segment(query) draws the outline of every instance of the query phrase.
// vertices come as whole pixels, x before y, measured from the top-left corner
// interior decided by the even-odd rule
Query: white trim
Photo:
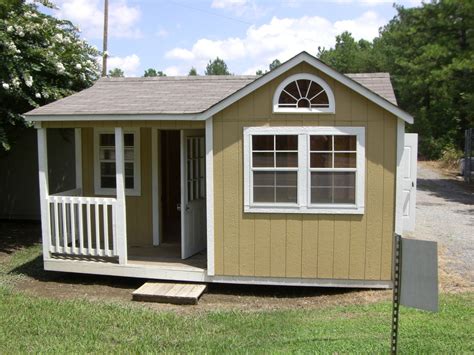
[[[124,128],[124,134],[134,134],[134,189],[126,189],[126,196],[141,196],[141,155],[140,132],[140,128]],[[99,136],[104,133],[113,134],[114,132],[114,128],[94,128],[94,193],[97,195],[116,195],[116,189],[110,188],[102,188],[100,185],[100,172],[99,149]]]
[[[49,193],[48,170],[47,141],[47,128],[38,128],[37,133],[38,155],[39,184],[40,200],[41,226],[42,230],[43,258],[45,261],[50,259],[50,248],[51,242],[50,240],[51,236],[50,223]]]
[[[122,266],[127,263],[127,234],[126,211],[125,184],[125,173],[124,150],[124,130],[120,127],[116,127],[115,130],[116,170],[116,190],[117,210],[115,215],[117,252],[119,256],[119,262]]]
[[[337,127],[316,126],[312,127],[245,127],[243,131],[244,161],[244,212],[257,213],[288,213],[321,214],[363,214],[365,210],[365,127]],[[309,135],[357,135],[357,168],[343,169],[328,169],[328,171],[356,171],[356,192],[355,204],[317,204],[310,204],[310,173],[313,169],[309,169]],[[251,165],[252,155],[251,148],[251,135],[277,135],[291,134],[299,136],[298,157],[298,168],[268,168],[272,171],[280,170],[285,171],[290,170],[298,172],[298,188],[297,193],[298,199],[296,203],[253,203],[253,177]]]
[[[273,113],[298,113],[305,114],[316,113],[323,114],[321,113],[331,114],[335,113],[335,101],[334,96],[332,90],[328,84],[323,80],[315,75],[308,73],[300,73],[291,76],[282,81],[277,88],[274,93],[273,98]],[[305,108],[279,107],[279,98],[283,90],[287,85],[297,80],[309,80],[316,83],[322,87],[328,97],[329,103],[329,107],[325,108],[310,108],[312,107]]]
[[[215,273],[214,248],[214,189],[213,166],[213,119],[211,116],[206,122],[205,134],[206,146],[206,202],[207,234],[207,259],[208,275],[213,276]]]
[[[395,233],[403,236],[403,177],[404,173],[403,168],[403,155],[405,143],[404,144],[405,134],[405,122],[398,118],[397,123],[397,161],[396,184],[396,204],[395,227]]]
[[[52,259],[44,261],[44,269],[48,271],[53,271],[126,277],[193,282],[223,283],[234,284],[264,285],[287,286],[326,287],[388,289],[393,286],[392,281],[376,280],[319,279],[293,278],[255,277],[229,276],[211,276],[206,275],[206,270],[192,267],[164,265],[164,263],[159,263],[147,265],[130,263],[126,265],[122,265],[111,263],[88,261]]]
[[[74,129],[75,135],[75,160],[76,182],[76,189],[82,189],[82,135],[82,129],[80,128],[76,128]]]
[[[157,247],[160,243],[160,217],[159,194],[159,179],[158,168],[159,164],[158,141],[158,130],[155,128],[151,128],[151,143],[152,175],[152,207],[153,239],[153,245]]]
[[[205,111],[200,113],[190,114],[178,114],[174,115],[170,114],[139,114],[135,115],[131,114],[124,114],[82,115],[78,114],[70,115],[42,115],[34,114],[30,115],[26,114],[27,121],[90,121],[103,120],[103,121],[114,120],[205,120],[261,87],[302,62],[306,62],[322,72],[353,90],[408,123],[412,124],[414,120],[410,114],[404,111],[397,106],[348,77],[331,68],[313,56],[306,52],[302,52],[273,70],[257,79],[251,83],[227,97]]]

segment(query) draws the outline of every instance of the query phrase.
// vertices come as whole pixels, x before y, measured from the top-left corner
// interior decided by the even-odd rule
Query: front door
[[[417,182],[417,158],[418,138],[418,134],[411,134],[407,133],[405,136],[405,144],[402,158],[403,174],[403,231],[414,231],[415,227],[416,190]]]
[[[181,133],[181,258],[185,259],[205,249],[206,247],[206,212],[205,169],[205,144],[204,131],[200,130],[182,130]]]

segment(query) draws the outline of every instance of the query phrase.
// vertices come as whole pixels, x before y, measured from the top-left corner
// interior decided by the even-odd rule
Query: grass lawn
[[[38,352],[150,352],[155,351],[178,352],[287,352],[291,351],[352,352],[385,352],[389,349],[390,303],[382,303],[364,306],[333,307],[321,310],[257,312],[215,312],[196,315],[178,315],[116,304],[95,303],[82,300],[60,301],[27,296],[13,292],[3,287],[0,292],[0,352],[5,353],[33,351]],[[414,310],[402,309],[399,351],[407,353],[423,352],[432,353],[474,352],[474,341],[472,335],[474,331],[474,295],[469,293],[441,297],[441,313],[433,314]]]
[[[0,264],[0,353],[35,352],[158,352],[237,352],[241,353],[268,352],[389,352],[391,303],[384,302],[367,305],[335,306],[321,309],[265,311],[259,312],[221,311],[186,314],[159,312],[145,308],[118,303],[91,302],[84,300],[55,300],[26,295],[14,290],[15,278],[23,276],[12,274],[12,270],[26,264],[40,252],[39,247],[35,246],[17,252],[6,262]],[[440,313],[429,313],[405,308],[401,310],[399,349],[401,353],[474,353],[474,292],[440,296]]]

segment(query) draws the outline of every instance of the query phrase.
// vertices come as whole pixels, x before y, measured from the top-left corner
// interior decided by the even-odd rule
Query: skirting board
[[[149,266],[133,264],[122,265],[109,263],[102,263],[86,261],[75,261],[67,260],[49,259],[44,261],[44,268],[48,271],[54,271],[126,277],[194,282],[221,283],[259,285],[286,286],[332,287],[337,288],[357,288],[388,289],[393,287],[392,281],[369,280],[320,279],[286,278],[245,277],[241,276],[208,276],[205,270],[193,270],[169,267],[170,268]]]

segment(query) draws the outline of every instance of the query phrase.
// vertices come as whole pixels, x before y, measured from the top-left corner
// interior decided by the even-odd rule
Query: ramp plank
[[[206,291],[207,286],[203,284],[174,283],[147,282],[132,293],[132,300],[164,303],[181,304],[197,304],[200,296]]]

